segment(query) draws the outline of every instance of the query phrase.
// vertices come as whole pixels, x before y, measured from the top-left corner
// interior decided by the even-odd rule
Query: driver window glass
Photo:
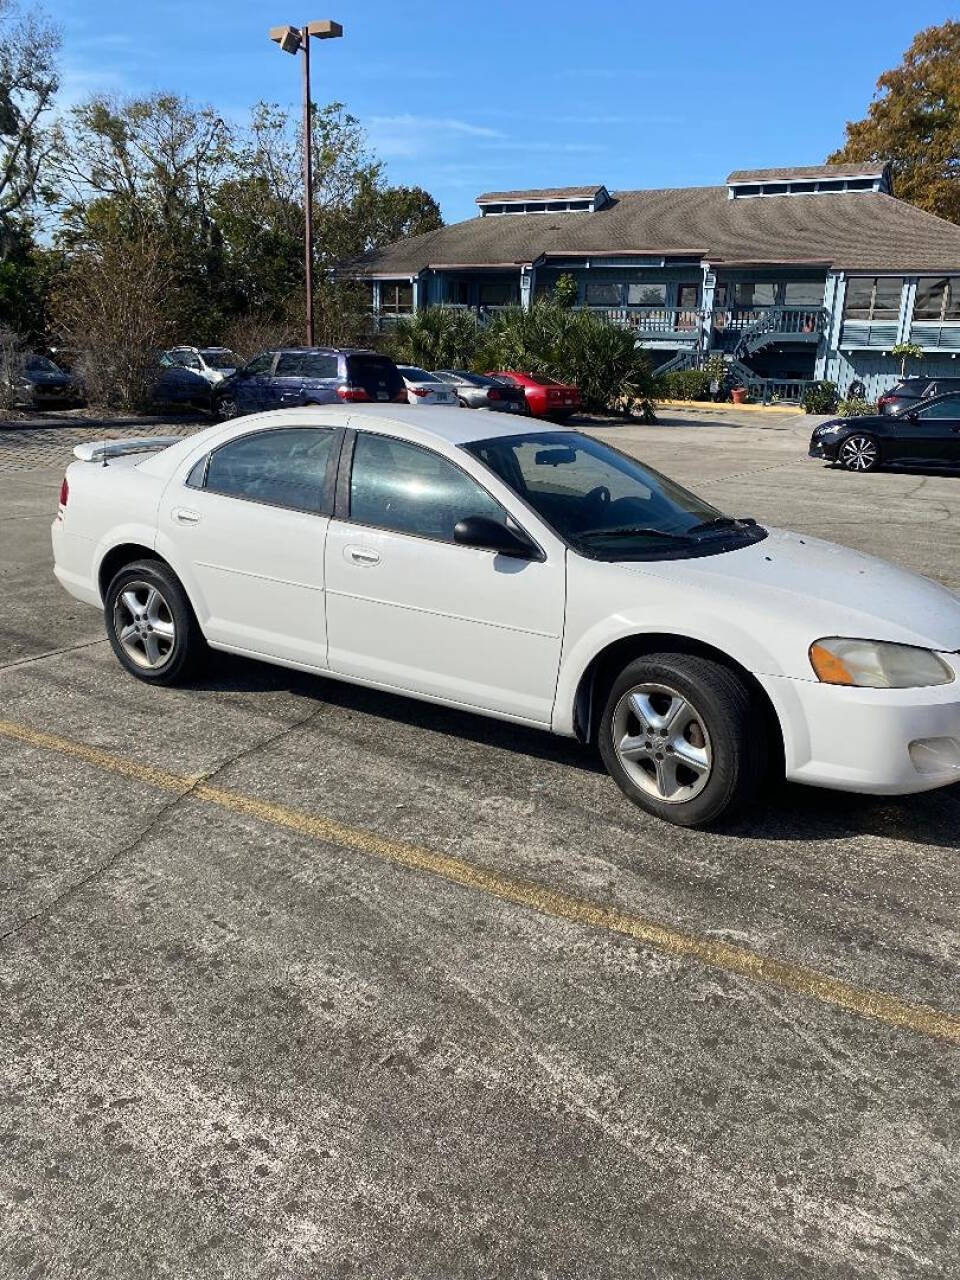
[[[483,516],[506,524],[506,512],[492,497],[454,464],[431,451],[386,437],[363,433],[357,436],[352,464],[350,498],[350,518],[359,523],[433,539],[452,541],[456,523],[469,516]]]
[[[275,371],[273,376],[280,377],[287,377],[301,375],[302,358],[298,355],[290,354],[283,354],[278,359]]]
[[[916,410],[917,416],[925,420],[950,419],[960,419],[960,397],[951,397],[937,402]]]
[[[269,373],[273,360],[273,353],[265,353],[250,361],[245,367],[245,372],[252,374],[258,374]]]
[[[333,431],[313,428],[298,428],[260,432],[235,440],[215,451],[210,457],[205,488],[219,493],[256,502],[319,514],[324,511],[324,495],[327,469],[333,435]]]

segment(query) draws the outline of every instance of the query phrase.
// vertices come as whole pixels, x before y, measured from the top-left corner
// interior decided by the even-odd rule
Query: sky
[[[306,13],[289,0],[47,0],[47,9],[64,33],[62,103],[65,108],[96,91],[124,96],[171,89],[240,122],[257,99],[299,107],[300,61],[281,52],[266,35],[270,26],[333,17],[344,26],[344,39],[313,43],[314,100],[340,101],[361,120],[391,182],[423,186],[437,198],[447,222],[475,215],[474,197],[483,190],[602,183],[612,190],[720,183],[735,168],[815,164],[843,142],[845,121],[864,116],[880,72],[897,64],[916,31],[954,16],[956,5],[925,0],[806,0],[802,3],[684,0],[654,5],[615,0],[350,0],[311,0]]]

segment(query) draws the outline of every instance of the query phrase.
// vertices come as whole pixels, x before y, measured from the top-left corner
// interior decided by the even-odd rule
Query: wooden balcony
[[[696,344],[700,338],[702,313],[699,309],[658,307],[627,307],[611,308],[585,307],[579,309],[588,310],[614,323],[635,331],[645,346],[673,347]]]

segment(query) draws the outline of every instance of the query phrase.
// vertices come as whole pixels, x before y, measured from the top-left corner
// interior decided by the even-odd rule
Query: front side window
[[[295,428],[259,432],[233,440],[210,454],[204,487],[208,490],[246,500],[314,513],[323,513],[326,477],[334,433],[328,428]]]
[[[923,420],[960,419],[960,396],[950,396],[915,410],[916,416]]]
[[[507,514],[494,499],[456,465],[432,451],[391,438],[360,432],[355,441],[350,490],[350,519],[359,523],[427,538],[452,541],[456,523],[469,516],[483,516],[505,523]]]
[[[896,320],[899,314],[902,285],[902,277],[885,277],[863,278],[858,277],[848,280],[844,308],[845,319],[876,320]]]
[[[766,536],[760,526],[723,517],[718,510],[665,477],[600,442],[575,432],[540,432],[479,441],[463,446],[505,482],[575,549],[594,558],[613,560],[662,558],[708,554]]]
[[[251,360],[245,367],[245,372],[249,374],[268,374],[272,366],[274,355],[271,351],[260,355]]]
[[[300,376],[302,371],[302,358],[299,354],[288,353],[279,355],[274,373],[274,377],[287,377]]]

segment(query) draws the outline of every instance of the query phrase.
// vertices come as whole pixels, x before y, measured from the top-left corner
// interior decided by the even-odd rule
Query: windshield
[[[48,358],[36,355],[31,355],[26,358],[24,362],[25,369],[30,372],[37,372],[58,373],[62,372],[56,364]]]
[[[420,382],[440,382],[441,380],[431,373],[421,368],[413,366],[398,366],[400,372],[403,377],[411,381]]]
[[[207,365],[215,369],[235,369],[241,366],[241,360],[234,352],[222,349],[206,350],[202,352],[203,358]]]
[[[595,558],[615,560],[659,558],[708,554],[766,536],[753,521],[727,518],[719,510],[652,469],[598,441],[573,431],[529,433],[474,442],[463,446],[499,476],[574,548]]]

